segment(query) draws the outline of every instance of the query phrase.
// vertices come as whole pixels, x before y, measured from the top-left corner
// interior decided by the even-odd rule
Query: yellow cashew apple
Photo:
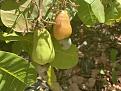
[[[54,32],[54,37],[58,40],[62,40],[69,37],[70,36],[72,32],[72,28],[70,22],[70,20],[68,14],[66,10],[63,10],[60,12],[59,13],[56,17],[55,20],[54,30],[53,34]]]

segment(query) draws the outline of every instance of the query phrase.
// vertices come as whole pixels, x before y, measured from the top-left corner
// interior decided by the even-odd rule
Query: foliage
[[[104,31],[102,23],[105,25],[106,23],[106,28],[104,29],[109,29],[107,26],[110,25],[112,29],[113,27],[113,23],[116,21],[120,21],[121,13],[121,0],[2,0],[0,3],[0,19],[1,17],[0,24],[0,60],[0,90],[5,91],[9,90],[12,91],[22,91],[25,87],[25,86],[29,85],[33,82],[35,82],[36,72],[36,68],[34,68],[33,64],[37,62],[38,63],[42,65],[48,64],[50,67],[48,70],[49,81],[50,80],[54,79],[50,77],[51,71],[54,76],[56,79],[55,74],[53,68],[58,69],[69,69],[77,65],[80,57],[78,57],[79,53],[77,52],[80,50],[86,54],[84,56],[88,59],[92,59],[95,54],[95,52],[91,52],[94,50],[98,51],[99,50],[94,47],[96,44],[98,49],[98,44],[100,43],[102,48],[102,41],[108,41],[108,45],[112,43],[111,47],[118,44],[118,43],[117,39],[115,42],[116,37],[120,35],[120,30],[115,32],[114,31],[108,32],[110,31]],[[72,41],[73,44],[67,42],[69,41],[64,41],[56,40],[54,37],[53,32],[55,31],[53,27],[56,23],[55,22],[56,16],[61,10],[65,10],[67,11],[69,16],[72,23],[73,33],[71,37]],[[49,36],[49,42],[47,38],[45,38],[43,43],[42,37],[39,36],[40,40],[41,41],[36,41],[34,35],[38,29],[40,33],[43,28],[47,30]],[[78,33],[76,36],[80,37],[80,38],[83,37],[83,33],[81,36],[81,30],[77,28],[78,24],[73,24],[73,22],[78,21],[78,18],[80,20],[83,25],[83,32],[85,35],[84,39],[80,39],[79,43],[78,43],[77,43],[78,41],[72,36],[77,33],[74,32],[79,32],[80,35],[78,36]],[[53,55],[53,57],[51,61],[48,57],[48,60],[44,60],[52,53],[48,53],[51,51],[47,51],[47,47],[45,49],[45,45],[48,46],[48,50],[52,48],[53,48],[53,53],[55,50],[55,59]],[[111,54],[111,58],[113,64],[114,62],[115,65],[116,57],[117,53],[112,49]],[[112,72],[113,78],[111,78],[115,80],[115,71],[112,67]],[[39,50],[36,50],[38,54],[37,53],[35,57],[35,51],[31,50],[40,47]],[[79,46],[74,44],[79,44],[82,45],[80,46],[82,47],[78,48],[76,47]],[[94,25],[96,24],[100,24],[101,28],[97,26]],[[64,44],[69,47],[64,49]],[[35,48],[35,40],[38,44]],[[105,50],[109,48],[109,46],[105,45],[106,46]],[[68,23],[71,24],[68,18]],[[42,36],[45,36],[45,33],[43,33]],[[52,44],[49,44],[51,40]],[[33,59],[32,55],[33,57],[34,55],[34,61]],[[35,59],[38,57],[40,59]],[[63,31],[62,35],[65,32]],[[66,25],[66,23],[62,25]],[[42,51],[42,50],[46,50],[46,51]],[[92,43],[93,46],[91,46]],[[81,44],[80,43],[85,43]]]
[[[31,83],[34,82],[36,76],[36,72],[33,66],[26,60],[21,57],[16,55],[16,54],[11,53],[2,51],[0,51],[0,82],[1,80],[0,86],[0,90],[3,91],[8,91],[6,90],[14,91],[19,90],[17,91],[22,91],[23,87],[24,88]]]

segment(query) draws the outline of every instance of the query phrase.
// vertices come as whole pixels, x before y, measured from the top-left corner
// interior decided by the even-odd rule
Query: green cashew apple
[[[52,62],[55,56],[55,53],[53,45],[50,34],[46,29],[40,29],[42,30],[38,30],[34,31],[33,48],[32,57],[33,61],[39,64],[44,65],[44,64]]]

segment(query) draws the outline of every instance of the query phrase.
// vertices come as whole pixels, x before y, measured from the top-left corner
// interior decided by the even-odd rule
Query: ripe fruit
[[[62,10],[56,17],[55,22],[56,24],[54,26],[54,37],[58,40],[62,40],[69,37],[71,35],[72,31],[71,25],[70,22],[69,17],[66,10]]]
[[[41,29],[43,30],[37,30],[34,32],[34,36],[33,43],[34,41],[33,45],[33,49],[32,56],[33,61],[39,64],[44,65],[44,64],[52,62],[55,56],[55,53],[51,38],[50,33],[45,29]]]

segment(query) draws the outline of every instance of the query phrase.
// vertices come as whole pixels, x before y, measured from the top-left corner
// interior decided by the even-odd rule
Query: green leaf
[[[28,6],[31,2],[31,0],[19,0],[19,2],[16,2],[16,0],[5,0],[1,5],[3,10],[4,7],[4,10],[9,11],[10,10],[14,10],[19,8],[21,10],[19,11],[24,11]]]
[[[105,21],[105,16],[104,7],[100,0],[95,0],[93,1],[95,2],[91,3],[91,7],[94,14],[97,18],[100,23],[104,23]]]
[[[30,24],[25,17],[21,14],[19,15],[20,14],[16,15],[16,10],[7,11],[1,10],[1,19],[3,24],[7,27],[14,28],[12,29],[18,32],[23,32],[27,31],[27,29],[31,28]]]
[[[52,90],[53,91],[61,91],[62,90],[58,82],[57,81],[57,80],[54,70],[52,66],[49,66],[47,73],[48,75],[48,83],[50,86]]]
[[[118,12],[118,17],[120,21],[121,13],[121,4],[116,7],[116,8]]]
[[[55,83],[57,80],[54,70],[52,66],[49,66],[47,73],[48,75],[48,81],[49,85],[52,85],[54,81]]]
[[[29,54],[30,56],[32,52],[32,47],[33,47],[31,42],[23,41],[17,41],[13,43],[12,48],[12,52],[16,54],[20,54],[22,51],[23,50]],[[30,45],[31,45],[31,46],[30,47]]]
[[[13,28],[13,30],[17,31],[18,32],[23,32],[30,28],[31,27],[29,23],[26,18],[25,16],[24,18],[23,12],[27,7],[30,2],[30,0],[25,0],[27,1],[23,3],[24,2],[19,2],[23,4],[21,4],[21,5],[15,2],[17,1],[14,0],[8,0],[3,3],[2,4],[0,12],[1,14],[1,19],[3,24],[8,27]]]
[[[43,4],[44,6],[43,7],[44,11],[44,15],[45,15],[50,7],[50,4],[54,1],[52,0],[43,0]]]
[[[106,19],[106,22],[111,20],[112,19],[116,19],[118,15],[118,12],[115,6],[112,4],[112,5],[106,8],[105,7],[105,11],[106,17],[105,15]]]
[[[83,0],[86,2],[90,4],[94,2],[94,0]]]
[[[28,61],[12,53],[1,51],[0,52],[0,91],[23,91],[24,87],[28,84],[30,84],[34,82],[35,81],[36,73],[35,68],[29,63],[28,62]]]
[[[117,82],[117,72],[113,67],[112,72],[112,82],[115,83]]]
[[[0,82],[0,91],[9,91],[7,90],[12,91],[23,91],[23,90],[25,86],[26,85],[22,83],[16,79],[9,75],[5,74],[1,73],[3,74],[0,74],[1,75]]]
[[[121,6],[121,0],[116,0],[119,4],[120,3]]]
[[[14,33],[7,34],[9,33],[0,33],[0,40],[7,41],[21,41],[32,42],[33,39],[32,38],[33,35],[28,33],[29,34],[27,34],[24,36],[20,36],[13,32]]]
[[[29,4],[31,3],[32,0],[24,0],[22,1],[22,0],[20,0],[20,2],[19,3],[22,3],[22,4],[19,6],[20,11],[24,11],[26,8],[28,8]],[[24,1],[24,2],[23,1]],[[23,2],[23,3],[22,2]]]
[[[118,52],[116,49],[112,48],[110,54],[111,61],[114,63],[116,61],[116,57]]]
[[[54,40],[54,41],[55,55],[56,53],[54,61],[51,63],[52,66],[60,69],[67,69],[71,68],[77,64],[78,62],[78,52],[76,51],[78,51],[75,45],[72,45],[69,49],[65,50],[63,50],[61,46],[58,42],[59,41]]]
[[[32,19],[36,19],[38,17],[39,13],[38,6],[34,4],[32,4],[29,10],[30,13],[27,15],[31,17],[28,18]]]
[[[52,14],[51,10],[49,10],[51,3],[52,5],[53,0],[43,0],[42,5],[43,5],[42,8],[42,16],[44,16],[46,18],[51,18],[52,16]],[[33,19],[38,17],[39,11],[38,9],[39,5],[39,0],[34,1],[36,2],[36,6],[34,3],[31,7],[31,11],[30,9],[31,12],[30,17],[31,18]]]
[[[110,57],[113,64],[112,65],[112,79],[113,83],[116,83],[117,79],[117,73],[115,69],[116,65],[116,63],[115,63],[117,56],[116,58],[118,51],[116,49],[112,48],[110,53]]]
[[[76,3],[80,5],[78,8],[78,15],[82,22],[88,25],[92,25],[97,21],[90,7],[90,4],[87,3],[83,0],[76,0]]]
[[[17,11],[13,10],[9,11],[1,10],[1,19],[4,25],[8,27],[12,27],[17,17],[16,12]]]

